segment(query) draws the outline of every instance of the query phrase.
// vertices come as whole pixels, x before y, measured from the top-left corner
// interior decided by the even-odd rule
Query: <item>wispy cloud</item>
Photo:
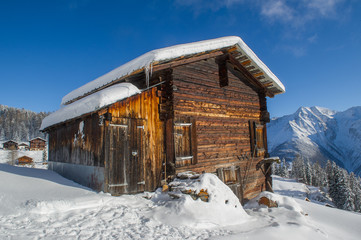
[[[230,9],[237,5],[242,5],[254,9],[258,9],[260,15],[264,17],[268,21],[273,22],[279,22],[285,24],[290,24],[294,27],[300,27],[315,19],[328,18],[334,18],[340,9],[339,6],[340,5],[347,0],[226,0],[222,1],[216,0],[176,0],[175,3],[179,6],[191,7],[196,16],[202,13],[210,10],[215,12],[223,8]]]
[[[282,41],[279,42],[279,46],[274,46],[275,48],[289,53],[297,57],[305,56],[310,45],[316,43],[319,37],[315,31],[314,24],[323,20],[339,20],[342,16],[344,11],[347,7],[349,0],[227,0],[223,1],[217,0],[175,0],[177,5],[191,9],[194,13],[195,17],[198,17],[202,14],[210,11],[215,12],[226,9],[231,13],[228,15],[235,15],[234,9],[240,7],[258,13],[262,22],[267,25],[272,25],[278,28],[276,30],[281,32]]]
[[[323,16],[325,16],[334,15],[336,12],[336,5],[344,1],[342,0],[304,0],[310,10],[314,10]]]
[[[300,28],[298,27],[303,27],[310,22],[319,19],[331,19],[336,17],[339,13],[340,8],[338,7],[346,0],[302,0],[298,1],[288,0],[259,0],[258,3],[261,10],[260,14],[268,20],[281,22],[285,24],[289,24],[293,27]]]
[[[275,0],[277,1],[268,1],[260,6],[261,8],[261,15],[265,16],[269,18],[274,21],[276,20],[280,20],[285,22],[292,21],[294,18],[294,10],[288,6],[285,2],[286,1],[279,0]]]

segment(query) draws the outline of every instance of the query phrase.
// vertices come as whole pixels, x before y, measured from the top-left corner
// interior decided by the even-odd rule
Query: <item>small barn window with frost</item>
[[[195,126],[194,121],[188,120],[184,121],[178,121],[174,123],[174,143],[175,153],[176,165],[177,167],[190,165],[196,163],[195,145],[196,139],[194,132]]]
[[[249,122],[250,128],[250,134],[251,146],[252,156],[257,157],[263,157],[265,153],[266,145],[267,142],[265,134],[265,125],[252,121]]]

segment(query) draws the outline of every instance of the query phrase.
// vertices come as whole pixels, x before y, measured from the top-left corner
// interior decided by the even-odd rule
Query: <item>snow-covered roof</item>
[[[246,56],[248,60],[251,60],[250,65],[263,72],[263,76],[261,84],[265,84],[265,87],[275,95],[281,93],[285,92],[285,87],[281,82],[269,69],[243,41],[240,37],[232,36],[228,37],[225,37],[197,42],[172,46],[160,49],[154,50],[144,54],[98,78],[74,90],[65,96],[63,98],[61,104],[64,105],[68,104],[82,97],[87,95],[91,92],[122,78],[130,75],[143,69],[147,72],[151,72],[152,67],[165,61],[185,56],[221,49],[232,47],[236,47],[239,52]]]
[[[95,93],[87,96],[77,101],[67,105],[61,107],[60,109],[44,118],[41,125],[40,130],[43,130],[53,125],[64,122],[71,119],[81,116],[85,114],[93,112],[101,108],[136,94],[140,93],[140,90],[131,83],[119,83]]]
[[[37,138],[34,138],[28,141],[30,142],[37,139],[41,140],[45,142],[46,142],[46,140],[40,137],[35,137]]]

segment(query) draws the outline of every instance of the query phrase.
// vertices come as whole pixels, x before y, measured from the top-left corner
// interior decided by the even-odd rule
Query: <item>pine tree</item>
[[[351,174],[349,176],[349,182],[350,188],[353,194],[354,207],[354,211],[361,212],[361,184],[359,179],[355,176],[353,172],[351,172]]]
[[[304,159],[300,156],[298,155],[294,161],[293,161],[292,165],[292,169],[291,174],[293,178],[300,179],[305,183],[306,179],[305,168]]]
[[[304,161],[305,178],[305,183],[309,185],[312,185],[312,168],[310,163],[308,159],[305,163]]]
[[[328,174],[329,182],[329,190],[330,198],[331,196],[333,202],[336,206],[338,208],[346,210],[353,211],[355,208],[353,197],[353,194],[349,186],[347,172],[338,167],[334,162],[332,164],[330,173],[334,172],[332,176]]]

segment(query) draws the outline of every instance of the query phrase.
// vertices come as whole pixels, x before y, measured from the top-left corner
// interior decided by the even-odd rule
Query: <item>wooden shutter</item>
[[[258,157],[260,156],[264,156],[264,155],[266,152],[266,138],[265,133],[266,135],[265,127],[267,127],[263,124],[257,123],[254,121],[249,121],[250,136],[251,150],[253,155]]]
[[[174,141],[175,155],[175,159],[176,167],[191,165],[196,163],[196,150],[195,121],[178,121],[174,123]]]

